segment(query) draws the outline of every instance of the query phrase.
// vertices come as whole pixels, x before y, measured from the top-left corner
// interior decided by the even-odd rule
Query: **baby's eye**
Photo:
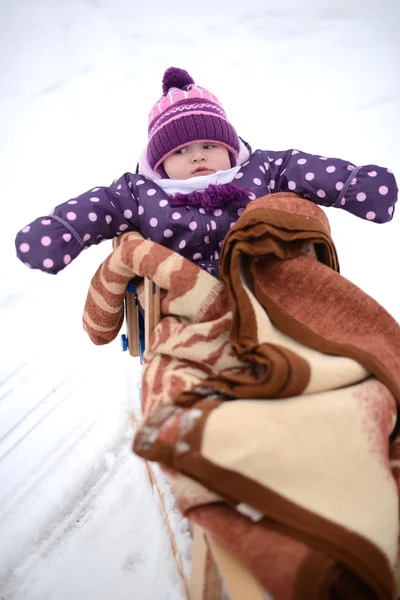
[[[178,155],[185,154],[183,153],[187,152],[187,147],[183,147],[185,148],[181,148],[175,151],[174,154]]]
[[[203,144],[203,148],[206,149],[211,149],[216,147],[215,144]]]

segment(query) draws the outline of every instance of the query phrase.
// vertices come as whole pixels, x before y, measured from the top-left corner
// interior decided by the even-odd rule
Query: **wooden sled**
[[[156,477],[150,462],[145,461],[147,470],[152,487],[155,491],[163,518],[169,535],[174,556],[189,600],[265,600],[269,597],[267,593],[248,570],[230,553],[221,547],[204,529],[196,525],[192,527],[193,544],[192,555],[192,569],[190,582],[185,576],[172,529],[169,523],[166,509],[163,500],[163,495],[158,485]],[[149,337],[160,319],[160,291],[152,281],[146,278],[143,287],[138,291],[131,283],[128,287],[125,302],[126,334],[123,338],[123,350],[129,350],[130,356],[143,358],[143,352],[148,343]],[[140,422],[140,416],[136,414],[134,420],[136,427]],[[142,312],[139,297],[143,300],[144,294],[144,316]]]

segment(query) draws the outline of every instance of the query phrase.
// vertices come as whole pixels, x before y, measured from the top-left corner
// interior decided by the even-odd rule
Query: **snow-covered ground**
[[[219,97],[238,132],[256,148],[280,150],[290,148],[345,158],[357,164],[377,163],[391,168],[400,180],[400,3],[396,0],[273,0],[230,0],[228,8],[212,0],[199,3],[119,0],[4,0],[0,4],[0,161],[1,234],[0,289],[0,598],[7,600],[129,600],[181,600],[184,596],[177,569],[144,466],[130,451],[132,437],[131,412],[138,407],[139,362],[120,352],[118,342],[102,348],[92,346],[81,328],[81,314],[91,275],[110,250],[109,242],[91,249],[56,277],[29,270],[16,260],[13,242],[17,230],[55,205],[95,185],[106,185],[124,172],[135,169],[137,158],[146,141],[147,113],[160,95],[162,73],[170,65],[186,68],[199,84],[209,88]],[[399,215],[390,224],[378,226],[334,209],[328,210],[343,274],[372,295],[400,321],[400,303],[397,289],[400,229]],[[173,514],[186,565],[190,554],[186,523]]]

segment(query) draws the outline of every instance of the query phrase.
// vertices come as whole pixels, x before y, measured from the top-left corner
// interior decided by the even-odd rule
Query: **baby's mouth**
[[[204,167],[198,167],[193,173],[193,175],[205,175],[215,172],[213,171],[215,170]]]

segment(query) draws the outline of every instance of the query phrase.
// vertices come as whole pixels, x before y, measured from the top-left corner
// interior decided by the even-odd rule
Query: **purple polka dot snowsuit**
[[[210,211],[203,208],[172,207],[167,194],[153,181],[142,176],[126,173],[109,187],[97,187],[56,207],[48,216],[38,218],[19,232],[16,238],[17,255],[27,266],[56,274],[77,257],[84,248],[119,235],[124,231],[137,230],[145,237],[174,250],[218,277],[219,254],[225,234],[236,221],[249,201],[268,194],[285,191],[292,191],[320,205],[342,208],[359,217],[379,223],[390,221],[393,215],[398,189],[392,172],[388,169],[373,165],[357,167],[348,161],[307,154],[298,150],[272,151],[256,150],[242,166],[232,183],[251,191],[243,195],[243,202]]]

